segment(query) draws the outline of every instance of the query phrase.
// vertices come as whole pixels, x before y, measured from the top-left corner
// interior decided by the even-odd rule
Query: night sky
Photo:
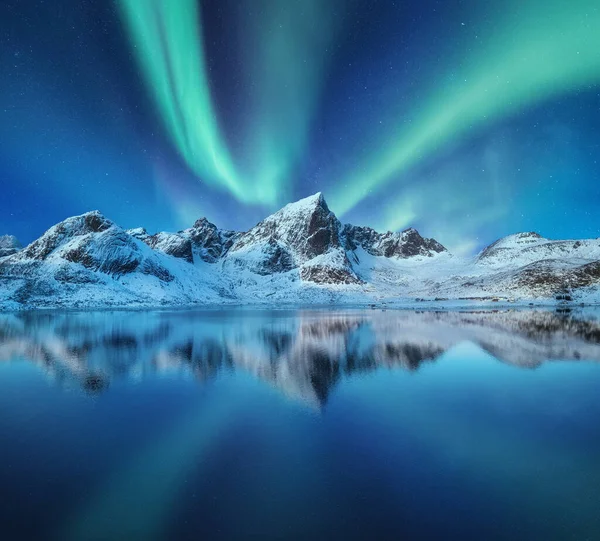
[[[123,227],[145,226],[149,231],[182,229],[204,215],[221,227],[244,230],[288,202],[321,191],[341,221],[398,231],[412,225],[458,253],[471,253],[505,234],[533,230],[551,238],[600,237],[600,3],[596,0],[203,0],[0,0],[0,233],[12,233],[25,244],[65,217],[97,209]]]

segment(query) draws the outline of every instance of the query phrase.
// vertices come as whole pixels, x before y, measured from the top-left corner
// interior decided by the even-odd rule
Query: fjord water
[[[0,315],[0,516],[3,539],[70,540],[255,539],[600,539],[600,323],[597,312],[505,311],[462,312],[355,310],[236,310],[117,312],[31,312]]]

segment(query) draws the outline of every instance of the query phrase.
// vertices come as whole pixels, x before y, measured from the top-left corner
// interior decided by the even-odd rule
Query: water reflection
[[[454,346],[466,341],[476,345],[501,362],[524,368],[534,368],[549,360],[600,360],[600,324],[596,312],[506,311],[459,312],[431,312],[356,310],[336,311],[266,311],[230,310],[223,311],[88,312],[46,312],[5,314],[0,317],[0,361],[26,359],[37,364],[58,384],[82,389],[92,394],[106,391],[117,380],[139,380],[149,375],[173,374],[205,381],[226,370],[245,371],[274,386],[288,396],[319,407],[326,402],[333,388],[341,378],[382,368],[394,368],[415,371],[424,363],[433,362]]]

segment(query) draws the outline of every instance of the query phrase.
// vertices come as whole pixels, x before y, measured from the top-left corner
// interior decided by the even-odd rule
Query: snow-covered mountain
[[[585,302],[600,302],[600,239],[560,241],[547,240],[534,233],[521,233],[498,240],[472,259],[452,256],[437,240],[424,238],[413,228],[397,233],[379,233],[370,228],[342,224],[328,207],[323,195],[319,193],[284,207],[246,232],[222,231],[203,217],[186,230],[174,233],[160,232],[152,235],[142,228],[124,230],[96,211],[68,219],[52,227],[37,240],[20,251],[15,238],[1,237],[0,247],[0,307],[7,309],[62,306],[75,307],[184,305],[227,303],[369,303],[381,301],[400,303],[447,299],[463,302],[506,300],[525,302],[553,301],[557,296]]]

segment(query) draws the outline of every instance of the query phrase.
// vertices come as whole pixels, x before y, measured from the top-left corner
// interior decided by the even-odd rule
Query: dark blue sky
[[[170,98],[176,102],[186,136],[178,141],[157,98],[158,79],[151,80],[139,54],[142,47],[118,3],[81,0],[4,0],[0,5],[0,233],[15,233],[25,244],[65,217],[96,208],[124,227],[145,226],[151,231],[180,229],[204,214],[221,227],[245,229],[285,203],[321,190],[343,221],[395,229],[413,226],[457,251],[472,251],[508,233],[533,229],[550,238],[600,236],[600,128],[600,48],[588,36],[600,35],[598,6],[588,0],[515,1],[347,1],[212,0],[202,1],[191,23],[200,36],[193,45],[177,34],[179,27],[161,22],[150,63],[166,58],[166,73],[173,75],[179,59],[199,51],[206,61],[197,67],[203,76],[169,84]],[[193,167],[206,151],[187,143],[200,135],[209,116],[220,137],[221,150],[235,166],[240,188],[233,189],[214,171]],[[185,12],[190,0],[155,1],[148,17],[170,18],[171,10]],[[553,54],[551,37],[562,50],[586,58],[572,70],[569,57]],[[194,107],[208,103],[195,97],[207,93],[213,117]],[[494,87],[491,78],[506,78],[506,86]],[[588,33],[570,30],[584,20]]]

